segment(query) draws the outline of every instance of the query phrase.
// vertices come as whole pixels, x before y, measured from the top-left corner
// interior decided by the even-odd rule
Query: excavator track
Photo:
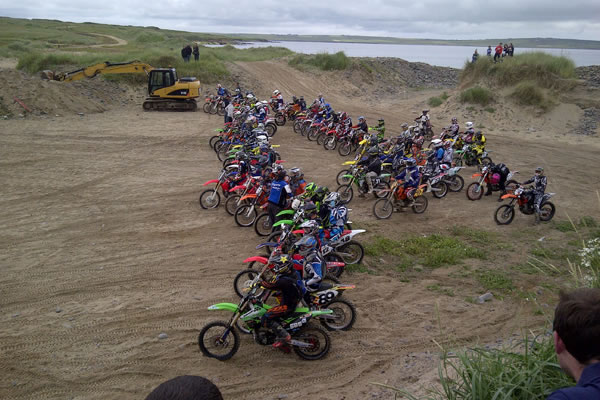
[[[197,102],[193,99],[180,100],[172,99],[153,98],[149,97],[151,98],[146,98],[143,104],[143,109],[146,111],[174,111],[172,110],[181,111],[196,111],[197,107]]]

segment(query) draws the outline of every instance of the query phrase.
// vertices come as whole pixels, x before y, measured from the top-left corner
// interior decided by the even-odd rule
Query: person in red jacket
[[[497,45],[495,49],[494,62],[497,62],[497,59],[501,58],[501,57],[503,50],[503,46],[501,42],[500,42],[498,46]]]

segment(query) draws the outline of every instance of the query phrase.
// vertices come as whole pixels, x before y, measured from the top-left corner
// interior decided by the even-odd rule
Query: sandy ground
[[[482,294],[482,288],[452,274],[453,268],[435,270],[405,283],[389,275],[347,274],[342,279],[359,287],[347,296],[358,306],[358,319],[352,331],[332,333],[332,350],[326,359],[311,363],[256,344],[244,336],[239,352],[226,363],[203,357],[197,348],[197,331],[209,321],[228,319],[228,314],[206,310],[210,303],[236,301],[231,284],[245,257],[255,254],[254,246],[261,241],[251,230],[239,228],[223,209],[203,211],[196,202],[204,181],[217,177],[220,164],[207,144],[222,118],[201,113],[144,113],[139,103],[92,114],[0,120],[0,227],[0,293],[0,361],[4,372],[0,378],[0,399],[141,399],[161,382],[181,374],[203,375],[216,382],[227,399],[313,398],[318,399],[392,399],[392,393],[371,384],[377,382],[422,390],[422,384],[434,381],[439,345],[455,346],[493,342],[542,324],[545,318],[533,315],[528,305],[507,299],[473,306],[464,297]],[[488,132],[488,147],[494,151],[491,156],[528,175],[537,164],[546,165],[559,216],[597,215],[599,172],[597,168],[598,138],[531,133],[505,131],[494,125]],[[469,203],[462,192],[440,200],[430,199],[430,206],[424,215],[396,214],[388,221],[376,221],[371,213],[372,199],[353,200],[351,219],[373,232],[400,238],[408,232],[437,233],[455,224],[493,231],[517,244],[523,232],[536,237],[557,235],[546,225],[532,227],[532,219],[519,214],[510,227],[497,227],[492,219],[496,198]],[[267,63],[249,63],[238,66],[264,85],[264,93],[277,86],[310,97],[322,89],[335,108],[363,114],[372,120],[383,114],[391,127],[409,118],[432,93],[415,91],[408,99],[387,100],[368,107],[348,99],[349,83],[332,85],[327,74],[313,81],[302,73],[291,85],[288,67]],[[288,167],[301,166],[308,178],[332,188],[343,159],[293,133],[289,123],[274,136]],[[428,284],[439,283],[461,288],[460,296],[449,297],[427,290]],[[447,109],[433,120],[440,127],[456,109]],[[514,262],[521,256],[517,250],[497,263]],[[496,260],[468,263],[494,269]]]

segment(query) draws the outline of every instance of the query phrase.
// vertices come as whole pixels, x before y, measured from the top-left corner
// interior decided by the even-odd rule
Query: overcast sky
[[[81,0],[27,0],[20,2],[0,0],[0,15],[18,18],[41,18],[75,22],[92,22],[123,25],[148,26],[196,32],[245,33],[338,34],[424,38],[469,39],[532,37],[547,37],[600,40],[600,0],[512,0],[496,1],[458,0],[371,0],[367,1],[345,0],[253,0],[212,1],[202,0],[168,0],[154,1],[132,0],[105,0],[101,1]]]

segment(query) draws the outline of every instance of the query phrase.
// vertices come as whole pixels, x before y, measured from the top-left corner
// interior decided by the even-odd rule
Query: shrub
[[[460,97],[460,101],[463,103],[467,103],[478,104],[482,106],[485,106],[492,102],[493,98],[493,95],[491,91],[485,88],[479,86],[475,86],[475,87],[467,89],[461,92]]]
[[[165,40],[164,36],[160,34],[154,33],[141,33],[135,40],[135,42],[140,43],[152,43],[161,42]]]
[[[440,106],[444,102],[441,98],[437,97],[430,97],[428,101],[428,105],[432,107],[436,107]]]
[[[516,101],[519,105],[526,105],[539,107],[546,110],[552,105],[546,98],[542,90],[537,86],[535,82],[531,81],[525,81],[520,83],[519,83],[513,91],[511,95]]]
[[[322,53],[314,55],[299,54],[295,56],[289,61],[289,65],[297,68],[303,65],[308,65],[316,67],[322,70],[344,70],[350,65],[350,61],[343,51],[341,51],[334,54]]]

